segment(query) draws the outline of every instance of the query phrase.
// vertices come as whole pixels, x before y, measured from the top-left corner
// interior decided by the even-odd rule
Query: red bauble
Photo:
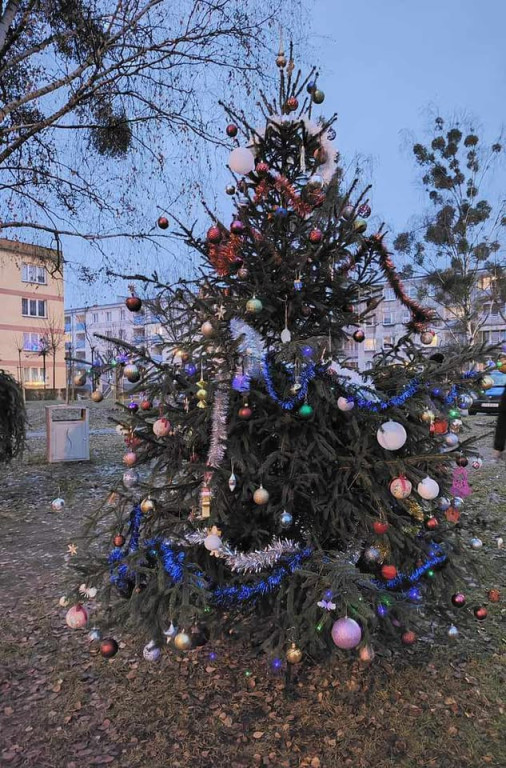
[[[207,241],[213,244],[216,244],[220,242],[222,236],[219,227],[213,226],[208,229],[207,235]]]
[[[244,406],[239,409],[238,413],[239,417],[243,419],[247,419],[251,418],[252,414],[252,412],[251,408],[247,406]]]
[[[487,617],[488,613],[487,609],[483,606],[478,606],[473,609],[473,612],[476,618],[481,621],[483,620]]]
[[[500,593],[498,589],[494,588],[493,588],[488,591],[487,596],[490,602],[495,603],[501,602],[500,601]]]
[[[260,175],[264,175],[268,173],[269,169],[269,167],[267,163],[261,161],[256,164],[256,169],[255,167],[256,172]]]
[[[228,124],[226,128],[226,132],[228,136],[232,138],[236,136],[238,132],[238,127],[234,124]]]
[[[359,329],[353,333],[353,339],[358,343],[362,343],[365,339],[365,334],[363,330]]]
[[[376,534],[380,535],[385,534],[388,529],[389,525],[386,521],[375,521],[373,524],[373,529]]]
[[[461,467],[465,467],[467,466],[469,462],[467,457],[463,455],[456,457],[456,464]]]
[[[138,296],[132,295],[126,299],[125,303],[128,310],[132,312],[137,312],[141,309],[142,305],[142,301]]]
[[[140,405],[141,409],[145,411],[149,410],[152,408],[152,404],[151,401],[147,400],[143,400]]]
[[[355,312],[355,308],[353,304],[350,303],[348,304],[343,305],[343,312],[349,313],[351,314]]]
[[[235,220],[231,223],[230,228],[230,230],[232,234],[241,235],[244,231],[244,224],[239,220]]]
[[[417,635],[412,631],[408,630],[402,634],[401,639],[402,643],[406,645],[413,645],[417,640]]]
[[[323,234],[321,230],[316,228],[312,230],[311,230],[309,234],[309,239],[312,244],[320,244],[323,238]]]
[[[452,604],[456,607],[462,607],[464,606],[466,602],[466,598],[464,594],[462,593],[454,593],[456,594],[452,595],[451,600]]]
[[[101,655],[105,658],[110,658],[117,654],[119,648],[118,644],[116,640],[112,638],[104,638],[100,644],[100,651]]]
[[[287,99],[286,103],[286,107],[289,111],[293,111],[297,109],[298,107],[298,102],[297,98],[293,97],[291,97]]]
[[[164,216],[160,216],[158,219],[158,227],[164,230],[168,228],[169,227],[169,223],[168,219]]]
[[[397,568],[393,565],[383,565],[381,569],[381,575],[385,580],[389,580],[394,579],[397,575]]]
[[[125,537],[121,534],[117,534],[113,539],[113,543],[115,547],[121,547],[124,545],[125,541]]]
[[[427,529],[430,530],[434,530],[438,527],[439,523],[438,519],[435,517],[431,517],[426,520],[425,524]]]

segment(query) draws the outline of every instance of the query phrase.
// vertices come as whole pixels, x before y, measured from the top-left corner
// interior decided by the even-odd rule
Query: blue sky
[[[320,85],[326,94],[324,114],[338,113],[336,146],[348,162],[358,155],[365,170],[364,180],[372,183],[371,203],[376,221],[385,221],[391,233],[405,229],[412,216],[423,212],[426,202],[417,181],[417,175],[410,151],[413,137],[423,140],[435,114],[451,118],[456,115],[468,115],[489,140],[495,140],[503,128],[506,99],[506,61],[504,38],[506,26],[506,3],[500,0],[425,0],[421,3],[410,0],[363,0],[359,3],[341,0],[313,0],[309,10],[311,25],[305,59],[315,63],[320,69]],[[218,174],[206,177],[206,199],[226,220],[231,202],[223,192],[227,176]],[[69,273],[68,292],[69,305],[87,304],[104,299],[96,285],[87,288]],[[224,148],[210,149],[212,160],[225,168],[228,154]],[[492,181],[495,192],[503,190],[504,166]],[[171,258],[169,253],[151,259],[156,267]],[[256,99],[252,97],[250,116],[254,117]],[[171,182],[173,194],[178,181],[173,176]],[[104,289],[110,302],[111,289]]]

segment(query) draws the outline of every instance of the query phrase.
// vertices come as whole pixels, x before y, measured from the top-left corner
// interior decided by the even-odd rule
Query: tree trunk
[[[56,389],[55,383],[56,377],[56,351],[53,347],[53,391],[57,390]]]
[[[0,19],[0,50],[3,48],[10,25],[19,9],[20,3],[15,0],[9,0],[2,16]]]

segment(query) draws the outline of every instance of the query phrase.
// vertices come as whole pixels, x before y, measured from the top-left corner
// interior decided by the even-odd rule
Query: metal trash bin
[[[49,463],[90,460],[89,443],[89,416],[87,407],[64,405],[45,406],[46,413],[47,459]]]

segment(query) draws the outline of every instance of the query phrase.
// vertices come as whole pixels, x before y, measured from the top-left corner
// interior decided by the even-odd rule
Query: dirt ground
[[[72,768],[107,765],[123,768],[192,768],[272,766],[276,768],[391,767],[477,768],[506,765],[504,684],[506,680],[504,602],[489,606],[489,618],[436,652],[423,643],[399,656],[378,658],[368,667],[354,661],[335,661],[319,669],[301,665],[288,688],[284,673],[273,672],[266,661],[230,640],[177,657],[166,652],[158,665],[142,659],[142,641],[120,633],[123,648],[112,661],[97,656],[84,633],[67,629],[59,602],[69,575],[64,558],[69,542],[77,542],[82,517],[104,494],[121,469],[122,442],[107,419],[116,412],[104,403],[90,406],[92,460],[88,463],[48,465],[45,460],[44,416],[42,404],[29,404],[30,430],[29,449],[23,459],[0,471],[0,691],[0,765],[37,768]],[[479,554],[486,564],[486,580],[476,589],[483,599],[489,587],[505,588],[505,550],[497,547],[498,536],[506,538],[506,463],[495,464],[490,461],[490,437],[482,437],[483,468],[472,476],[473,492],[463,517],[471,535],[479,535],[485,544]],[[475,433],[482,436],[493,427],[493,418],[476,416],[471,421]],[[49,502],[59,494],[66,500],[64,513],[52,513]]]

